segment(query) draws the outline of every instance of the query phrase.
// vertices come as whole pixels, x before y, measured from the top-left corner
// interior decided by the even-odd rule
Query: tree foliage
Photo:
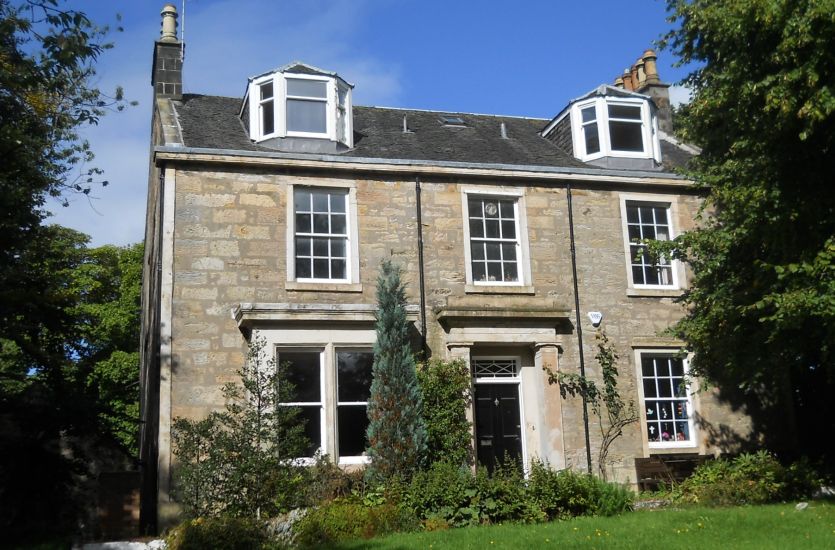
[[[295,474],[299,467],[293,459],[303,455],[310,444],[305,435],[298,408],[279,405],[293,400],[294,388],[287,378],[286,366],[278,365],[263,340],[255,339],[250,346],[244,367],[239,373],[242,382],[225,384],[222,394],[226,400],[225,410],[211,413],[204,419],[178,418],[174,420],[174,447],[178,462],[175,472],[176,495],[189,517],[210,517],[228,515],[244,517],[269,517],[292,507],[302,492],[298,485],[304,478]]]
[[[405,289],[401,281],[401,268],[388,260],[381,262],[381,271],[377,281],[377,299],[378,303],[372,381],[368,403],[369,426],[367,430],[368,454],[372,461],[367,471],[369,479],[383,481],[398,477],[408,478],[422,463],[425,457],[427,436],[422,416],[423,405],[412,350],[406,313]]]
[[[673,330],[695,351],[691,372],[718,384],[726,396],[755,415],[756,429],[777,448],[796,448],[811,453],[831,452],[832,438],[821,434],[835,433],[835,412],[828,397],[835,388],[835,190],[832,184],[835,162],[835,0],[667,0],[675,28],[664,39],[685,66],[695,67],[685,81],[695,93],[682,121],[682,134],[702,149],[689,174],[707,193],[701,227],[680,236],[671,244],[675,254],[693,267],[694,277],[684,299],[688,314]]]

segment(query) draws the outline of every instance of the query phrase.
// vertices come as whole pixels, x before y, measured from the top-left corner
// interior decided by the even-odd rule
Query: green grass
[[[440,531],[399,534],[381,538],[328,546],[340,549],[467,549],[526,548],[671,549],[683,548],[762,549],[792,549],[835,548],[835,504],[824,502],[812,502],[806,510],[797,511],[793,504],[724,508],[694,508],[639,511],[612,518],[576,518],[568,521],[534,525],[501,525]]]

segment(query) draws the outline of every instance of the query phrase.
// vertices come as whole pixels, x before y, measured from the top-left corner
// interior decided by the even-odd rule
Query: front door
[[[477,383],[475,387],[476,419],[476,442],[478,462],[492,472],[497,464],[506,458],[521,463],[522,457],[521,423],[518,384]]]

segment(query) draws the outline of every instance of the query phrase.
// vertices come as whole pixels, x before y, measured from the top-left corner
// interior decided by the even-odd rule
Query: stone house
[[[610,479],[637,483],[636,460],[683,455],[695,457],[723,451],[711,437],[719,428],[747,434],[749,421],[720,403],[714,393],[687,386],[688,361],[679,342],[662,334],[683,312],[676,302],[690,277],[686,265],[645,254],[645,241],[669,239],[693,226],[701,197],[675,170],[696,151],[673,138],[667,85],[659,80],[652,50],[616,80],[568,103],[552,120],[355,106],[352,85],[337,74],[298,61],[250,78],[243,99],[182,93],[182,49],[176,35],[176,9],[164,7],[162,37],[155,44],[152,80],[155,92],[147,217],[142,340],[142,419],[143,523],[148,530],[165,523],[177,506],[171,499],[171,421],[178,416],[198,418],[222,406],[221,385],[235,379],[252,337],[263,338],[280,361],[289,363],[312,445],[342,465],[363,465],[365,413],[374,338],[375,283],[381,259],[391,258],[404,267],[411,323],[429,358],[462,358],[473,367],[473,443],[479,463],[489,466],[506,452],[526,462],[538,457],[558,468],[587,468],[587,441],[595,457],[601,435],[594,417],[585,425],[581,399],[561,399],[558,386],[548,384],[548,369],[599,376],[593,333],[604,329],[620,356],[620,389],[637,407],[639,418],[614,445],[607,470]]]

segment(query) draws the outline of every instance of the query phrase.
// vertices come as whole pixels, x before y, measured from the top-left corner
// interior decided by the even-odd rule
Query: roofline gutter
[[[689,187],[693,182],[675,173],[663,172],[635,171],[625,177],[623,171],[587,168],[569,168],[535,165],[521,165],[402,159],[390,159],[308,154],[302,155],[277,152],[247,151],[224,149],[194,148],[177,146],[156,146],[153,151],[153,162],[158,163],[165,161],[228,164],[246,164],[256,166],[365,172],[407,173],[411,175],[457,175],[538,180],[570,181],[578,179],[602,183],[613,183],[658,186]]]

